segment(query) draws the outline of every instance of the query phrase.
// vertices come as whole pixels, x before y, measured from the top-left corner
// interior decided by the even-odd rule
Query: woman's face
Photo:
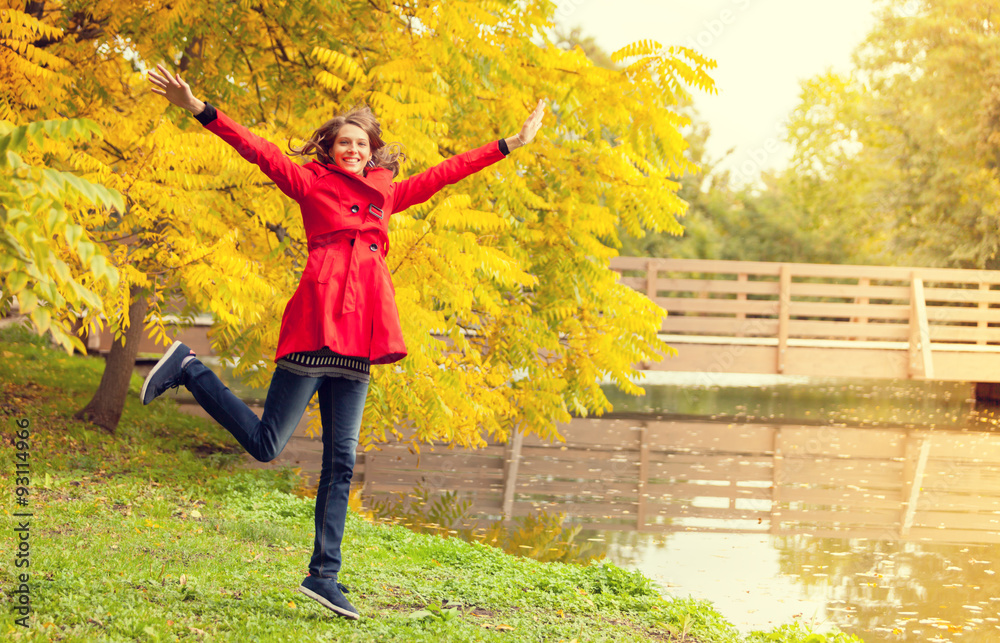
[[[363,129],[351,124],[344,124],[339,131],[334,142],[333,153],[335,164],[348,171],[359,175],[363,175],[368,162],[372,157],[368,136]]]

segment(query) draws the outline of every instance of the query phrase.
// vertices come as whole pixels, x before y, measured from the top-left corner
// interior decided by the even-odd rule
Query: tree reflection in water
[[[585,563],[606,557],[606,543],[581,537],[582,527],[566,525],[564,514],[539,510],[510,521],[484,519],[473,511],[473,502],[456,491],[432,493],[422,483],[408,493],[400,493],[374,498],[368,504],[368,509],[376,521],[402,525],[418,533],[432,533],[446,538],[454,537],[499,548],[510,554],[527,557],[546,562]]]
[[[825,595],[828,610],[840,629],[869,640],[872,632],[880,636],[879,640],[923,642],[936,640],[993,643],[999,640],[998,611],[1000,604],[1000,578],[992,568],[1000,559],[1000,544],[955,544],[908,542],[895,540],[850,540],[793,535],[773,539],[783,573],[797,578],[807,592]]]

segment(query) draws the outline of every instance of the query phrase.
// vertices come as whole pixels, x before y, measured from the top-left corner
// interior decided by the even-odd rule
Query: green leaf
[[[11,273],[7,277],[7,282],[9,293],[16,295],[21,292],[27,283],[29,275],[22,271],[16,271]]]
[[[23,166],[23,162],[18,154],[12,151],[5,149],[4,143],[5,139],[0,139],[0,167],[5,167],[18,168]]]
[[[68,224],[66,227],[64,232],[68,246],[72,249],[76,249],[79,254],[79,249],[76,248],[77,244],[83,235],[83,231],[82,227],[76,224]]]
[[[72,274],[67,264],[61,260],[55,259],[52,265],[53,270],[61,282],[69,282],[72,278]]]
[[[88,240],[84,240],[77,245],[75,249],[79,257],[82,264],[86,265],[90,264],[92,259],[95,255],[96,249],[95,245]]]
[[[22,151],[26,150],[25,139],[28,129],[24,126],[20,126],[11,131],[4,139],[0,140],[0,150],[11,150]]]
[[[55,232],[58,226],[66,217],[65,211],[54,208],[49,210],[46,218],[47,228],[50,235]]]
[[[25,290],[17,295],[21,314],[30,315],[37,307],[38,303],[38,299],[34,292],[30,290]]]
[[[51,313],[48,308],[39,307],[35,309],[34,313],[31,317],[35,324],[39,334],[44,334],[51,328]]]

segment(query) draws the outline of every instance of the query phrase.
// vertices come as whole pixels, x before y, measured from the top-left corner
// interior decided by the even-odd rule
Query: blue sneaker
[[[359,619],[359,613],[344,596],[343,592],[348,592],[347,588],[340,584],[336,579],[315,577],[310,575],[305,578],[297,590],[341,616],[354,620]]]
[[[140,397],[144,406],[170,388],[176,388],[182,384],[182,363],[185,358],[196,353],[180,341],[175,341],[168,349],[161,359],[156,363],[148,375],[141,390]]]

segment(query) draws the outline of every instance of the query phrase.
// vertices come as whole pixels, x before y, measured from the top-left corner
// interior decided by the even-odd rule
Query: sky
[[[761,170],[779,169],[787,163],[791,149],[783,141],[785,121],[798,102],[801,81],[830,70],[848,72],[851,68],[851,54],[873,27],[875,0],[841,0],[837,3],[808,0],[558,0],[557,20],[567,28],[578,26],[609,53],[639,39],[653,39],[664,45],[686,45],[717,61],[718,66],[712,73],[719,93],[713,96],[697,90],[692,91],[696,108],[712,130],[707,146],[710,158],[723,161],[719,166],[730,171],[736,184],[755,184]]]

